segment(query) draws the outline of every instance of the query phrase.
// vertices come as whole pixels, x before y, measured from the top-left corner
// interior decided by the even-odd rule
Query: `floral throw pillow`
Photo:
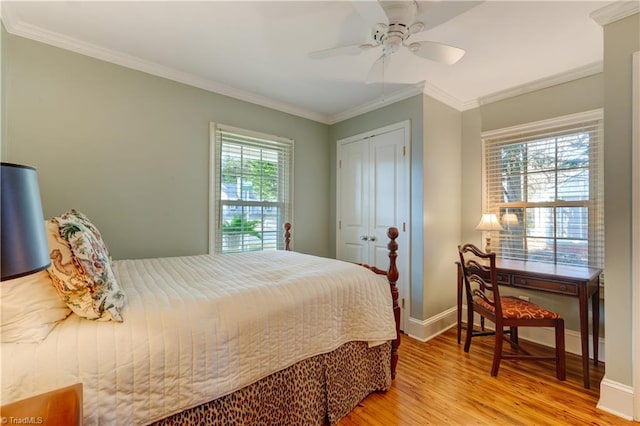
[[[106,254],[111,262],[111,256],[108,247],[104,241],[101,234],[95,225],[89,220],[87,216],[80,212],[74,209],[71,209],[60,216],[59,219],[70,222],[78,223],[84,226],[87,230],[91,232],[97,241],[99,246]]]
[[[50,274],[55,287],[69,308],[76,314],[89,319],[103,321],[113,320],[122,322],[121,310],[125,302],[125,296],[118,286],[112,269],[108,252],[105,245],[94,226],[95,231],[85,224],[86,216],[71,211],[47,221],[46,225],[52,263],[48,270]]]

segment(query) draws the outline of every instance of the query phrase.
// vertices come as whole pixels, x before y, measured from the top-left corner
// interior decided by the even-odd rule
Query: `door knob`
[[[365,241],[369,240],[369,237],[365,235],[361,235],[360,238],[361,240]]]
[[[369,240],[372,241],[376,241],[377,238],[375,236],[371,236],[370,238],[369,236]]]

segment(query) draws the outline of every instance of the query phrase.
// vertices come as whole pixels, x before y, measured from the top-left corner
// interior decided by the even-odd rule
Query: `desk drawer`
[[[514,275],[512,285],[518,287],[536,289],[574,296],[578,295],[578,289],[575,283],[556,281],[542,280],[524,276]]]
[[[498,272],[496,274],[497,281],[499,284],[506,285],[510,285],[511,283],[511,277],[508,273],[504,273]]]

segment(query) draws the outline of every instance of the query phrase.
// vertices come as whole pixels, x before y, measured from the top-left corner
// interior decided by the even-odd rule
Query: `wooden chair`
[[[472,337],[490,334],[495,336],[494,354],[491,375],[497,376],[501,359],[531,360],[554,360],[556,364],[556,375],[559,380],[566,380],[564,328],[564,320],[556,313],[538,305],[513,297],[501,297],[497,283],[495,253],[486,254],[472,244],[467,244],[458,247],[467,300],[467,330],[464,351],[469,352]],[[531,354],[518,345],[518,327],[555,327],[555,356],[539,356]],[[495,332],[474,332],[473,328],[474,320],[474,311],[495,324]],[[516,353],[503,353],[503,340],[508,341]],[[505,331],[506,326],[510,329]]]

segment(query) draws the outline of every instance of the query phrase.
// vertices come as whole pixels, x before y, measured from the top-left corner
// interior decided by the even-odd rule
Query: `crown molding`
[[[188,73],[180,71],[113,50],[108,49],[29,24],[17,19],[5,8],[3,12],[2,19],[8,32],[12,34],[47,44],[101,60],[174,81],[236,99],[315,121],[328,124],[328,117],[323,115],[252,93]]]
[[[315,121],[330,125],[408,98],[423,93],[433,97],[459,110],[462,108],[462,103],[458,100],[435,86],[421,82],[387,95],[382,99],[375,100],[331,116],[327,116],[274,100],[191,74],[180,71],[113,50],[105,48],[54,32],[23,22],[5,9],[0,17],[9,33],[98,59],[205,90]]]
[[[15,26],[15,19],[12,14],[8,13],[6,7],[3,7],[2,3],[4,2],[0,1],[0,19],[5,27],[6,30],[9,31],[9,28]]]
[[[464,102],[434,85],[427,82],[424,89],[423,93],[455,109],[460,112],[463,112],[470,109],[476,108],[479,106],[479,102],[477,99]]]
[[[379,99],[347,110],[343,112],[330,117],[328,124],[333,124],[365,113],[419,94],[427,95],[459,111],[473,108],[478,106],[477,101],[473,101],[464,103],[458,99],[432,84],[425,81],[422,81],[413,85],[408,88],[397,91],[385,96],[384,99]]]
[[[412,86],[391,93],[381,98],[347,110],[341,113],[331,116],[327,122],[327,124],[334,124],[345,120],[380,108],[411,97],[423,93],[425,82],[424,81],[411,85]]]
[[[603,65],[602,60],[594,63],[568,71],[530,82],[525,84],[501,91],[479,98],[477,102],[479,106],[484,105],[509,98],[539,90],[593,75],[603,72]]]
[[[460,111],[462,112],[473,109],[477,108],[480,106],[480,102],[478,99],[474,99],[474,100],[467,101],[463,103],[462,108]]]
[[[278,101],[188,73],[183,72],[119,52],[88,43],[23,22],[11,13],[6,7],[0,10],[0,18],[9,33],[98,59],[229,97],[303,118],[330,125],[411,97],[423,93],[461,112],[494,102],[556,85],[602,72],[603,68],[602,62],[593,63],[583,67],[538,80],[471,100],[463,102],[433,84],[423,81],[387,95],[382,99],[378,99],[333,115],[328,116]],[[611,4],[592,13],[590,17],[601,25],[629,16],[640,11],[640,1],[620,1]]]
[[[439,87],[427,82],[425,82],[423,93],[459,111],[463,110],[463,104],[460,100],[439,88]]]
[[[640,12],[640,1],[636,0],[634,1],[617,1],[595,11],[590,14],[590,18],[600,25],[603,26],[625,18],[632,15]]]
[[[309,111],[248,92],[220,83],[167,67],[116,51],[108,49],[32,25],[19,20],[5,9],[1,17],[7,31],[11,34],[40,42],[108,62],[212,92],[322,123],[331,125],[344,120],[408,98],[417,94],[423,93],[424,81],[408,88],[391,93],[381,100],[376,100],[332,116],[328,116]],[[445,98],[446,94],[440,90],[440,97]]]

